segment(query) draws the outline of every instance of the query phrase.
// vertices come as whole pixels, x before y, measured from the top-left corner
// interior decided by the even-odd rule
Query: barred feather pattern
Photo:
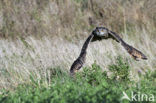
[[[72,75],[76,73],[75,72],[79,70],[83,65],[85,63],[87,51],[88,46],[91,40],[94,36],[93,33],[86,39],[86,40],[84,44],[83,45],[82,50],[81,48],[81,52],[79,56],[73,63],[70,69],[70,72]]]

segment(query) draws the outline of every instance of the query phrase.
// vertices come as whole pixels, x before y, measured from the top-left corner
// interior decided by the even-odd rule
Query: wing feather
[[[127,51],[136,61],[138,57],[139,58],[142,59],[147,60],[147,58],[142,52],[131,46],[126,43],[122,40],[121,44]]]
[[[131,46],[124,41],[123,40],[119,35],[112,31],[109,31],[110,38],[111,36],[113,40],[114,38],[116,41],[121,43],[121,44],[127,51],[136,61],[137,59],[138,58],[146,60],[147,58],[142,52]]]
[[[109,37],[112,37],[113,40],[114,38],[117,42],[121,42],[122,40],[120,36],[114,32],[109,30],[108,34],[109,32]]]
[[[94,36],[92,33],[86,40],[84,44],[83,45],[83,46],[81,50],[81,52],[79,56],[73,63],[70,69],[70,72],[72,75],[78,70],[82,67],[85,62],[87,51],[88,46],[90,42]]]

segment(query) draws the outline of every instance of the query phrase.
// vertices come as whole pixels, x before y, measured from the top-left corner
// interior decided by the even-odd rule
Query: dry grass
[[[40,80],[41,78],[45,78],[45,83],[47,86],[49,83],[46,79],[50,76],[46,74],[49,68],[60,67],[64,69],[69,69],[73,61],[79,55],[80,49],[85,39],[90,33],[95,26],[99,25],[103,25],[120,34],[125,41],[135,47],[142,51],[148,57],[148,61],[134,61],[119,44],[112,40],[104,40],[101,42],[96,42],[92,43],[89,47],[87,56],[86,65],[90,65],[95,61],[102,67],[107,70],[108,65],[115,61],[115,59],[118,55],[122,55],[125,58],[127,58],[132,68],[131,72],[133,77],[137,79],[137,71],[141,71],[143,73],[149,70],[156,70],[156,63],[156,40],[155,30],[156,24],[156,0],[138,0],[134,1],[116,0],[117,1],[111,0],[50,0],[45,1],[41,0],[33,0],[29,1],[19,0],[4,0],[0,2],[0,70],[0,88],[4,88],[9,89],[10,87],[14,87],[21,83],[30,81],[29,77],[31,74],[35,75],[36,79]]]

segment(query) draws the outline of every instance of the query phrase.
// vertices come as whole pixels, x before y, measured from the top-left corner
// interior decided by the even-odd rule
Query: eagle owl
[[[90,37],[88,37],[83,45],[82,50],[81,48],[81,52],[78,58],[75,60],[70,69],[70,72],[72,75],[78,70],[82,67],[85,62],[85,60],[87,52],[87,48],[90,42],[93,42],[99,40],[111,38],[115,40],[119,43],[121,43],[121,44],[132,57],[136,60],[138,60],[138,58],[146,60],[147,58],[142,52],[131,46],[124,41],[119,35],[112,31],[111,31],[104,27],[96,27],[96,29],[92,31],[91,35],[88,36]]]

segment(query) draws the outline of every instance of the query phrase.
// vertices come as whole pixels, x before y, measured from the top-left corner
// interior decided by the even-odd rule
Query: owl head
[[[107,28],[103,27],[96,27],[96,28],[93,32],[94,35],[100,37],[108,37],[108,33],[109,31]]]

